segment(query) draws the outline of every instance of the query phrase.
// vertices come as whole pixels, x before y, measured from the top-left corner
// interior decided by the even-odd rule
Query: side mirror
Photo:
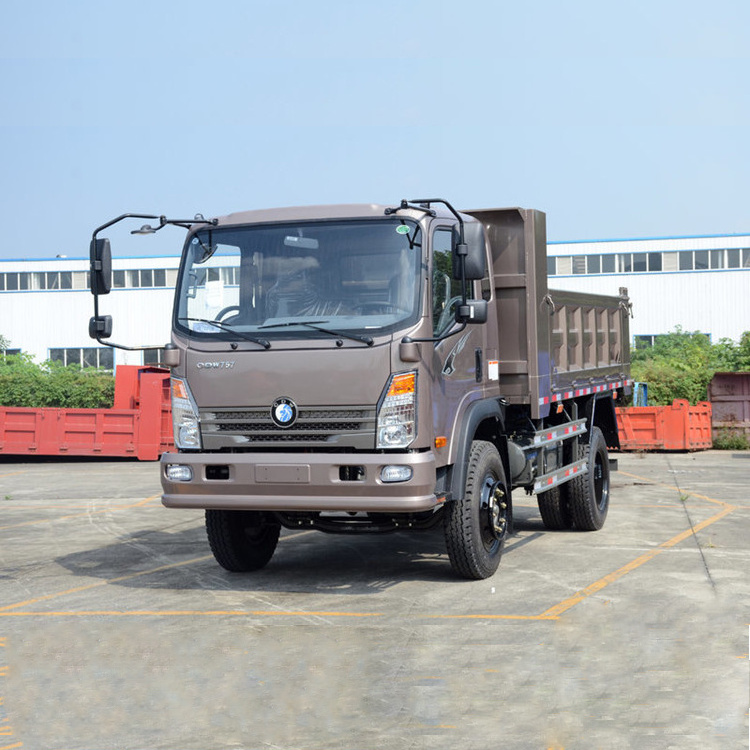
[[[112,334],[112,316],[107,315],[105,316],[96,316],[91,318],[89,322],[89,336],[94,339],[109,338]]]
[[[486,274],[486,259],[484,230],[482,224],[477,222],[465,222],[464,227],[464,236],[465,244],[460,244],[459,236],[454,229],[453,252],[453,276],[457,279],[461,278],[460,256],[465,256],[465,280],[481,280]]]
[[[92,239],[90,247],[90,287],[93,295],[100,295],[109,294],[111,287],[111,273],[112,269],[110,241],[105,238],[101,239]]]
[[[456,320],[459,323],[474,324],[483,324],[487,322],[488,316],[488,302],[485,300],[467,300],[465,304],[459,305],[456,311]]]

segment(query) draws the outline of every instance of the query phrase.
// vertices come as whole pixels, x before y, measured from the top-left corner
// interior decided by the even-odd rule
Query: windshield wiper
[[[181,317],[177,320],[191,322],[200,322],[211,325],[224,331],[229,332],[235,335],[251,342],[259,345],[268,350],[271,346],[270,342],[266,339],[256,338],[243,333],[235,329],[231,326],[215,320],[210,320],[202,318],[188,317]]]
[[[311,325],[329,322],[325,320],[313,320],[311,321],[289,321],[278,323],[269,324],[258,326],[258,329],[268,329],[286,327],[298,325]]]
[[[369,336],[340,331],[336,331],[320,327],[318,324],[329,322],[325,320],[315,320],[313,321],[290,321],[279,323],[258,326],[258,329],[268,329],[295,326],[303,326],[308,327],[326,334],[347,338],[366,344],[368,346],[372,346],[375,341]]]

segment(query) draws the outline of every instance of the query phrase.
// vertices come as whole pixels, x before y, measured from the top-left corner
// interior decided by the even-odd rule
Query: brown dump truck
[[[420,530],[442,524],[449,560],[458,575],[479,580],[495,573],[513,524],[513,489],[536,495],[546,528],[596,530],[603,526],[609,506],[610,448],[619,446],[614,402],[630,389],[627,289],[609,297],[547,289],[545,213],[515,207],[458,212],[443,199],[418,199],[391,205],[347,205],[250,211],[210,220],[160,220],[153,232],[171,223],[187,228],[165,365],[171,366],[175,452],[161,456],[163,503],[172,508],[205,508],[208,540],[219,565],[236,572],[264,567],[274,553],[281,527],[349,534]],[[110,291],[110,243],[97,235],[114,222],[143,215],[126,214],[96,229],[91,245],[91,276],[96,310],[89,326],[91,335],[111,347],[112,319],[99,311],[99,296]]]

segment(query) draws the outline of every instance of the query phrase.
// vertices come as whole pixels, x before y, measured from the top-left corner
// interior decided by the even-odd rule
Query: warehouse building
[[[626,286],[634,307],[630,328],[634,346],[651,346],[655,337],[681,327],[687,331],[701,331],[715,341],[725,337],[737,341],[745,330],[750,330],[750,234],[550,243],[548,250],[549,287],[613,295]],[[154,364],[160,361],[160,351],[132,352],[103,347],[88,337],[88,321],[93,313],[92,297],[88,289],[88,259],[57,258],[48,260],[0,260],[0,334],[9,342],[8,352],[25,351],[40,361],[49,359],[67,364],[112,368],[118,364]],[[129,346],[162,346],[169,341],[171,309],[179,257],[139,258],[114,259],[112,293],[101,299],[101,313],[113,315],[114,327],[112,341]]]
[[[102,346],[88,336],[88,322],[93,313],[93,298],[88,288],[89,260],[56,258],[51,260],[0,261],[0,333],[9,343],[9,353],[23,351],[34,356],[38,362],[48,359],[68,365],[97,366],[110,369],[119,364],[156,364],[160,358],[160,351],[130,352]],[[128,346],[150,345],[163,347],[170,339],[171,310],[179,262],[179,257],[113,259],[112,293],[100,299],[100,313],[113,315],[114,323],[112,341]]]
[[[685,331],[697,331],[708,335],[713,342],[726,338],[738,341],[744,331],[750,330],[750,234],[611,240],[551,243],[548,248],[548,273],[550,288],[609,294],[616,294],[620,286],[628,289],[633,308],[630,330],[634,346],[652,345],[655,336],[673,331],[678,325]]]

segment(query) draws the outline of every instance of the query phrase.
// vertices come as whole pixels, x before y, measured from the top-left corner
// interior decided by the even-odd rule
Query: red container
[[[169,370],[122,365],[117,368],[114,409],[75,409],[0,407],[0,453],[7,454],[31,455],[135,457],[141,460],[157,460],[162,453],[173,448],[172,433]]]
[[[670,406],[650,407],[628,407],[616,409],[618,418],[620,443],[623,450],[703,450],[712,448],[711,412],[711,403],[701,402],[694,406],[690,406],[687,400],[677,399]]]

